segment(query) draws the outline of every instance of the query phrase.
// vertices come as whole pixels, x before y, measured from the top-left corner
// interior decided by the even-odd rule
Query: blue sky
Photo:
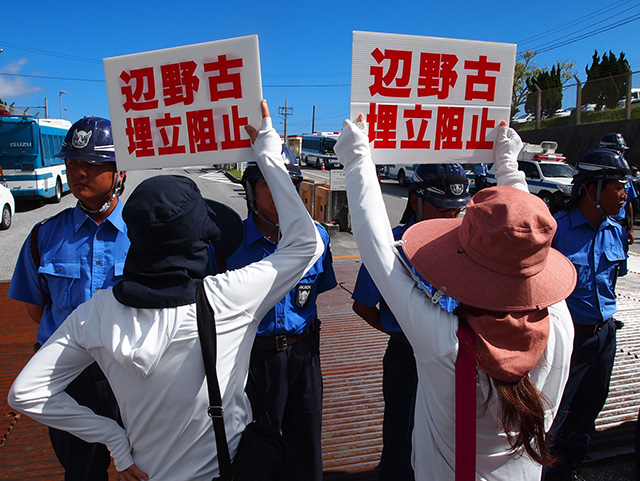
[[[581,0],[522,2],[440,1],[424,0],[420,2],[388,1],[259,2],[251,0],[229,2],[194,0],[183,2],[158,1],[154,2],[113,0],[105,2],[65,2],[46,0],[27,2],[0,0],[4,28],[0,33],[0,98],[19,107],[29,107],[34,112],[47,101],[50,117],[60,117],[60,98],[68,120],[74,121],[85,115],[109,116],[102,58],[254,34],[259,37],[264,97],[269,101],[276,128],[283,134],[284,126],[276,110],[287,103],[294,111],[288,122],[288,135],[311,131],[313,110],[315,104],[315,131],[340,130],[342,121],[349,113],[352,30],[356,30],[516,43],[519,52],[531,48],[541,52],[535,59],[538,66],[552,66],[557,61],[574,62],[579,78],[586,81],[585,66],[590,65],[593,52],[624,52],[633,71],[640,71],[640,43],[638,39],[640,2],[628,0],[611,1]],[[574,105],[572,92],[565,95],[565,107]],[[587,37],[573,42],[576,36]],[[625,23],[616,29],[611,25]]]

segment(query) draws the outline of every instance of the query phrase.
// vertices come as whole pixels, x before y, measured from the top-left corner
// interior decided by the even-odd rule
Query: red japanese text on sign
[[[126,119],[126,127],[125,132],[128,138],[128,148],[129,154],[133,154],[135,152],[136,157],[150,157],[155,155],[151,126],[151,120],[147,117],[133,119],[129,118]]]
[[[449,95],[449,90],[455,87],[458,75],[454,68],[459,60],[456,55],[440,54],[421,52],[420,57],[417,95],[421,97],[435,96],[439,99],[446,99]]]
[[[202,152],[218,150],[215,134],[213,111],[212,109],[206,109],[197,111],[190,111],[186,113],[190,152]]]
[[[194,61],[178,62],[159,66],[162,86],[162,95],[165,106],[172,106],[178,104],[190,105],[194,103],[195,95],[199,90],[200,84],[200,79],[196,74],[198,64]],[[203,63],[203,72],[212,74],[206,76],[209,87],[209,96],[211,103],[224,99],[242,99],[242,79],[241,70],[243,66],[243,58],[228,59],[226,55],[219,55],[216,61]],[[155,72],[153,66],[121,72],[120,79],[125,84],[121,86],[121,92],[124,98],[122,105],[126,112],[152,110],[159,108],[159,102],[156,97]]]
[[[398,105],[379,104],[371,103],[369,112],[367,116],[367,121],[369,124],[369,142],[375,141],[374,147],[378,148],[385,148],[394,149],[396,145],[397,117]]]
[[[238,72],[230,72],[230,70],[237,70],[243,66],[243,58],[233,59],[227,59],[227,55],[220,55],[217,61],[204,64],[204,72],[217,72],[217,74],[209,76],[209,81],[210,99],[213,102],[226,98],[233,98],[238,99],[242,98],[242,91],[241,74]]]
[[[156,120],[156,125],[158,128],[163,145],[158,148],[158,155],[165,155],[186,153],[186,147],[183,145],[179,145],[179,139],[180,127],[182,123],[181,117],[172,116],[168,113],[165,113],[164,117]]]
[[[370,92],[372,96],[378,94],[382,96],[395,97],[409,97],[411,90],[408,86],[411,75],[411,64],[412,52],[387,49],[382,53],[377,47],[371,54],[378,64],[387,59],[389,60],[389,67],[386,74],[382,65],[370,66],[370,73],[373,78],[373,83],[369,88]],[[391,85],[395,83],[395,87]]]
[[[156,99],[155,84],[155,80],[153,66],[139,69],[133,69],[129,71],[123,71],[119,78],[126,84],[121,87],[121,91],[125,98],[123,105],[124,111],[129,112],[130,110],[139,111],[154,109],[158,108],[158,100]]]
[[[440,106],[433,108],[425,108],[420,104],[403,108],[394,104],[382,104],[370,103],[366,120],[368,124],[368,136],[375,149],[396,149],[399,144],[400,149],[445,150],[476,149],[493,150],[493,142],[486,139],[487,135],[496,125],[495,119],[489,119],[489,108],[483,108],[480,115],[476,114],[471,114],[471,132],[463,133],[465,117],[465,107],[449,106]],[[398,120],[405,122],[405,132],[402,138],[398,137]],[[430,120],[435,116],[435,128],[428,130]]]
[[[489,101],[493,101],[495,97],[496,80],[495,76],[487,76],[487,71],[500,72],[501,66],[499,62],[488,62],[487,56],[481,55],[478,61],[469,60],[465,61],[465,69],[470,69],[477,70],[478,75],[468,75],[467,79],[465,95],[465,100],[483,99]],[[476,89],[477,86],[485,86],[481,91]]]
[[[165,106],[169,106],[181,103],[185,105],[192,105],[195,97],[194,93],[198,91],[200,80],[195,74],[197,66],[196,62],[192,61],[161,65],[161,70],[164,102]]]
[[[500,62],[489,62],[487,55],[479,55],[478,60],[465,60],[462,73],[457,72],[456,67],[460,68],[458,56],[451,54],[424,52],[419,52],[419,58],[416,83],[416,96],[421,97],[436,97],[440,100],[446,100],[458,83],[459,75],[464,75],[465,94],[464,99],[468,101],[473,100],[495,101],[496,77],[488,74],[488,72],[500,72],[501,68]],[[371,96],[378,95],[384,97],[407,98],[411,97],[412,51],[387,49],[382,52],[379,48],[375,48],[370,54],[378,65],[372,65],[369,69],[371,80],[369,91]],[[387,67],[381,65],[385,60]],[[466,71],[476,71],[472,74]]]
[[[430,148],[431,142],[426,137],[426,133],[429,121],[432,117],[432,110],[423,110],[421,104],[416,104],[414,109],[404,109],[404,118],[407,119],[406,122],[407,140],[402,140],[400,147],[403,148],[428,149]],[[416,123],[419,125],[419,129],[416,135],[415,128]]]
[[[239,115],[239,107],[233,104],[230,108],[230,113],[222,114],[220,119],[222,130],[220,138],[216,138],[216,132],[213,109],[207,109],[195,111],[187,111],[183,116],[166,113],[161,117],[154,120],[149,117],[127,118],[125,132],[128,139],[128,152],[136,157],[148,157],[156,155],[160,156],[211,151],[250,148],[251,144],[249,138],[242,138],[242,128],[248,124],[248,117]],[[181,129],[185,129],[188,147],[180,142]]]
[[[239,117],[237,106],[232,106],[231,120],[228,114],[223,115],[223,128],[225,135],[225,139],[221,143],[222,150],[244,148],[251,147],[251,143],[249,139],[241,139],[240,128],[246,126],[248,123],[248,117]]]

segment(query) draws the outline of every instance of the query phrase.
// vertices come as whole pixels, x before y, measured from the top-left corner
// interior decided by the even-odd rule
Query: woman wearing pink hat
[[[494,149],[498,186],[482,190],[467,204],[465,217],[454,219],[435,219],[416,224],[403,235],[402,255],[397,255],[387,215],[379,215],[385,209],[361,116],[355,124],[347,120],[335,150],[344,166],[354,235],[363,261],[415,350],[419,381],[416,408],[412,460],[417,480],[539,480],[542,466],[553,461],[545,447],[545,435],[554,417],[567,379],[573,336],[571,317],[563,300],[573,291],[577,275],[570,262],[550,246],[557,225],[545,204],[528,192],[523,173],[518,171],[516,159],[523,144],[517,134],[504,123],[499,127]],[[424,294],[403,264],[405,257],[433,287],[462,303],[454,313],[447,313]],[[469,346],[471,354],[463,355],[460,346]]]

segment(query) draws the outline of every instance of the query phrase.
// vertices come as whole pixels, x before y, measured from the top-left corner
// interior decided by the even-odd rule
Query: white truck
[[[518,168],[525,173],[525,176],[530,192],[541,198],[547,205],[552,212],[563,209],[570,197],[572,189],[572,180],[575,170],[572,166],[565,162],[565,157],[557,151],[557,143],[553,141],[544,141],[540,144],[533,144],[525,143],[518,157]],[[488,173],[487,180],[487,185],[496,185],[495,174],[495,166],[492,166]]]

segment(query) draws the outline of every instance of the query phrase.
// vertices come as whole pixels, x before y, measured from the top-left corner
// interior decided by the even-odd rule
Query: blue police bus
[[[319,132],[321,133],[308,134],[302,136],[302,143],[300,155],[300,159],[305,165],[328,169],[335,168],[342,168],[342,164],[338,160],[334,150],[335,144],[339,136],[339,132]]]
[[[69,191],[66,174],[66,170],[63,159],[54,157],[60,150],[64,138],[71,125],[70,121],[58,119],[40,119],[34,116],[24,115],[11,115],[3,112],[0,116],[0,182],[10,189],[15,199],[26,198],[34,198],[45,199],[55,203],[60,202],[63,193]]]

